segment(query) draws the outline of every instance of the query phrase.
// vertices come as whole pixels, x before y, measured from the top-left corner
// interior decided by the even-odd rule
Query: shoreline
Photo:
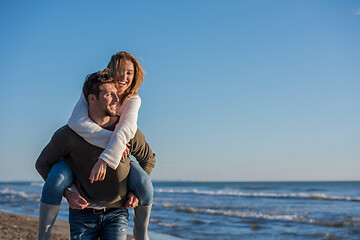
[[[38,230],[38,219],[37,217],[18,214],[0,211],[0,227],[1,225],[0,232],[0,239],[10,239],[31,240],[36,239]],[[59,220],[57,219],[53,227],[51,240],[59,240],[70,239],[69,224],[67,221]],[[132,236],[127,235],[127,240],[133,240]]]

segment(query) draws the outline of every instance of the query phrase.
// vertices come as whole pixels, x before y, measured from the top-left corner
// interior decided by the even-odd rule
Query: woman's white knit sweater
[[[112,169],[116,169],[120,162],[122,155],[126,148],[126,144],[134,137],[137,129],[137,121],[139,109],[142,101],[138,95],[134,95],[124,100],[124,101],[121,105],[117,107],[117,113],[120,117],[119,121],[115,128],[114,132],[104,129],[91,120],[88,115],[88,104],[83,94],[81,94],[80,98],[76,105],[68,122],[69,127],[91,144],[105,149],[99,157],[105,161]]]

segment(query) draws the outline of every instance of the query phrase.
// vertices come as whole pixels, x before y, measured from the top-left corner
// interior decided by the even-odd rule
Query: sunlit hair
[[[94,94],[98,100],[100,90],[100,86],[103,84],[110,83],[117,84],[114,78],[112,72],[108,69],[104,69],[106,70],[96,72],[91,74],[87,76],[85,81],[83,85],[83,93],[85,97],[85,98],[88,102],[88,95],[90,94]]]
[[[134,77],[133,79],[130,87],[126,89],[124,93],[120,96],[119,97],[119,101],[121,105],[126,98],[137,94],[137,91],[141,85],[142,85],[144,76],[144,72],[141,66],[134,56],[131,54],[127,52],[123,51],[124,52],[119,52],[111,57],[111,59],[107,67],[111,70],[114,75],[114,77],[122,70],[120,66],[125,64],[125,61],[131,61],[134,67]]]

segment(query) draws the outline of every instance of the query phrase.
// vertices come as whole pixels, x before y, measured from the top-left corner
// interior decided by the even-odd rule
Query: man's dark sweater
[[[129,171],[130,157],[126,158],[122,163],[121,161],[116,171],[107,166],[106,176],[104,180],[90,183],[89,177],[92,169],[104,149],[92,145],[87,142],[66,125],[56,131],[48,145],[43,150],[36,162],[36,169],[45,181],[50,171],[53,164],[64,158],[71,168],[74,175],[74,183],[81,196],[91,203],[106,207],[123,207],[126,201],[127,189],[127,178]],[[150,175],[152,170],[155,165],[155,156],[146,141],[144,135],[138,129],[134,137],[130,142],[130,154],[134,156],[139,162],[140,166]]]

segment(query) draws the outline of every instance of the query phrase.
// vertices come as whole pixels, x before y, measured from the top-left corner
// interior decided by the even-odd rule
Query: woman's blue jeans
[[[51,170],[45,183],[43,187],[42,193],[41,202],[48,204],[55,205],[60,205],[62,199],[63,193],[66,188],[70,187],[73,181],[73,175],[71,169],[67,163],[63,159],[52,166]],[[133,192],[139,200],[139,205],[146,206],[152,203],[153,199],[153,188],[150,177],[146,173],[137,162],[131,160],[130,165],[130,169],[128,177],[128,190]]]

